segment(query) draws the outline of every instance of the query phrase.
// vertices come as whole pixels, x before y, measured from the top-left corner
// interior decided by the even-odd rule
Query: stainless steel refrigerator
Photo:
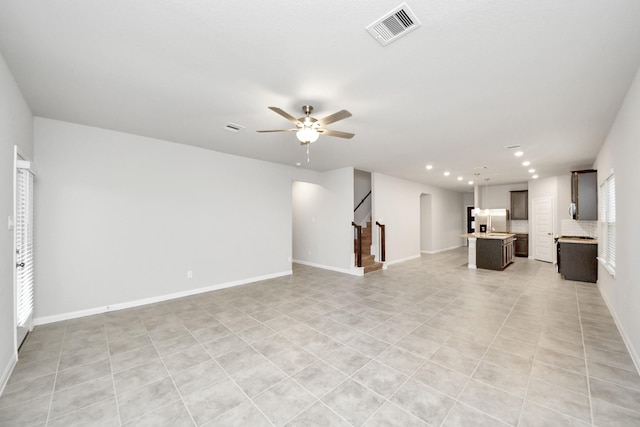
[[[510,224],[509,209],[482,209],[475,217],[476,232],[499,233],[506,233],[510,231]]]

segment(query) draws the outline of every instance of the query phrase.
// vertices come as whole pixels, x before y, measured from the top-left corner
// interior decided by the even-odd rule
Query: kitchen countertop
[[[590,244],[596,244],[598,243],[597,239],[589,238],[564,237],[559,237],[557,242],[564,243],[569,243]]]
[[[503,240],[508,238],[515,237],[515,233],[499,233],[495,232],[491,233],[485,233],[477,232],[475,233],[469,233],[461,235],[461,237],[469,238],[488,239],[498,239]]]

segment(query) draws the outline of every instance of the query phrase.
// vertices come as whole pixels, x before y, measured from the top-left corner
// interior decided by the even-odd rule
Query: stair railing
[[[379,228],[380,242],[379,247],[380,261],[385,262],[386,258],[386,254],[385,233],[385,225],[380,223],[376,220],[376,224]]]
[[[369,196],[371,196],[372,192],[371,189],[368,193],[359,203],[354,209],[354,214],[360,206],[364,203]]]
[[[354,228],[355,234],[354,238],[355,242],[354,246],[355,254],[355,258],[356,267],[362,267],[362,226],[358,225],[352,221],[352,225]]]

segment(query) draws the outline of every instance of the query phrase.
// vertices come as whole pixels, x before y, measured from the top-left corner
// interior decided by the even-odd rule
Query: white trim
[[[346,269],[340,268],[319,264],[309,262],[295,259],[294,258],[293,262],[299,264],[313,267],[323,269],[356,276],[364,276],[364,267],[351,267],[351,269]]]
[[[421,258],[421,254],[417,254],[417,255],[412,256],[401,259],[389,261],[385,261],[385,262],[387,265],[391,265],[400,263],[412,260]]]
[[[26,160],[18,160],[20,159],[16,160],[16,168],[21,169],[27,170],[28,171],[35,176],[35,174],[31,167],[31,162]]]
[[[459,246],[454,246],[447,248],[434,251],[421,251],[421,253],[426,254],[436,254],[452,250],[457,249],[462,247],[466,247],[466,245],[457,245]]]
[[[632,345],[632,341],[630,339],[623,326],[623,323],[619,319],[609,300],[608,300],[606,292],[603,291],[598,283],[598,288],[603,299],[622,337],[626,347],[634,363],[637,372],[640,374],[640,356]]]
[[[13,334],[13,358],[17,361],[18,348],[17,338],[18,340],[17,325],[17,269],[15,268],[17,261],[17,239],[16,230],[17,200],[17,186],[18,162],[22,156],[20,156],[17,145],[14,145],[14,164],[12,178],[13,193],[12,206],[12,216],[13,226],[11,231],[12,239],[12,281],[12,304],[13,310],[12,314]],[[4,383],[1,383],[4,390]]]
[[[113,311],[122,310],[184,297],[212,291],[243,285],[265,280],[286,276],[292,274],[292,270],[288,270],[282,272],[245,279],[196,289],[164,295],[138,300],[107,306],[97,307],[89,309],[54,315],[34,318],[34,325],[40,325],[78,318]]]
[[[597,257],[597,261],[598,260],[600,265],[605,268],[610,275],[615,279],[615,270],[608,264],[607,260],[601,257]]]
[[[11,357],[8,364],[5,369],[0,379],[0,396],[2,395],[10,377],[16,365],[17,361],[17,356],[14,352]]]

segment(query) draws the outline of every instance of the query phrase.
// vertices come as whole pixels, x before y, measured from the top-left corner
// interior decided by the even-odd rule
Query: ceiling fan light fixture
[[[299,141],[304,144],[314,143],[319,137],[319,133],[315,129],[308,127],[303,127],[295,133]]]

